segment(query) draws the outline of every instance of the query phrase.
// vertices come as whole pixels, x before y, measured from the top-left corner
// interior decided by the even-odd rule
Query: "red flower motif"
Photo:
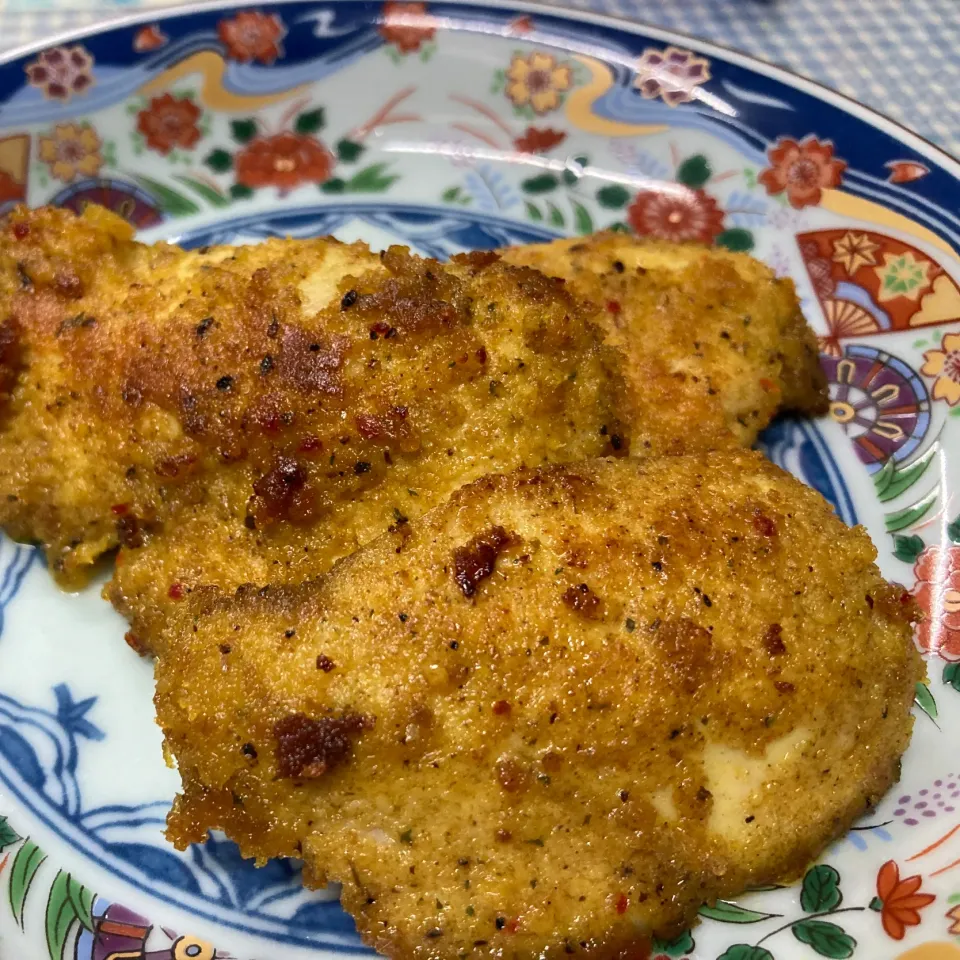
[[[935,895],[918,893],[923,879],[918,875],[901,880],[897,864],[891,860],[882,865],[877,877],[877,897],[870,904],[871,908],[880,912],[884,929],[889,936],[896,940],[903,940],[906,927],[919,925],[920,919],[919,910],[927,906],[936,899]]]
[[[138,114],[137,129],[145,137],[148,147],[164,155],[168,154],[174,147],[189,149],[193,147],[201,136],[197,122],[201,114],[200,108],[188,97],[176,98],[168,93],[151,100],[148,106]]]
[[[251,188],[275,185],[283,194],[305,183],[322,183],[329,179],[334,165],[334,157],[320,141],[312,137],[290,132],[285,132],[268,137],[259,137],[250,142],[237,156],[235,161],[237,182]]]
[[[149,52],[159,49],[165,45],[169,39],[156,24],[143,27],[137,31],[133,41],[133,48],[135,52]]]
[[[422,44],[434,38],[436,31],[435,21],[427,15],[425,2],[399,2],[399,0],[387,0],[383,7],[379,32],[386,43],[392,44],[403,54],[408,54],[419,50]]]
[[[531,33],[534,29],[534,23],[532,18],[528,15],[520,15],[511,20],[508,26],[508,31],[513,35],[522,35]]]
[[[768,149],[767,154],[771,167],[763,171],[758,178],[770,195],[786,192],[790,205],[797,209],[821,203],[822,189],[839,186],[847,163],[833,157],[834,148],[831,142],[821,142],[811,135],[798,142],[790,138],[780,138],[775,146]]]
[[[22,201],[25,197],[25,191],[24,186],[16,182],[10,174],[6,171],[0,169],[0,204],[12,201]]]
[[[241,11],[234,18],[221,20],[218,25],[218,35],[227,49],[228,56],[240,62],[258,61],[265,64],[271,64],[282,55],[281,41],[287,32],[279,16],[252,11]]]
[[[70,47],[59,47],[41,52],[36,60],[27,65],[25,69],[30,84],[43,90],[45,97],[56,100],[69,101],[73,95],[83,93],[93,84],[93,58],[83,46],[77,45]]]
[[[639,192],[627,211],[627,218],[634,231],[641,236],[652,236],[673,242],[692,241],[711,243],[723,230],[724,214],[714,199],[700,189],[695,190],[678,184],[662,190],[646,190]]]
[[[913,593],[925,616],[916,629],[916,641],[922,651],[939,655],[942,659],[953,662],[960,661],[960,545],[952,544],[943,547],[937,546],[927,547],[917,559],[914,570],[917,579]]]
[[[539,129],[530,125],[523,135],[514,140],[514,148],[523,153],[537,154],[546,152],[566,140],[566,133],[548,128]]]

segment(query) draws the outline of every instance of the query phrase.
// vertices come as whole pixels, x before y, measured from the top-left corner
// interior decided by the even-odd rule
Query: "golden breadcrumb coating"
[[[0,439],[0,522],[14,537],[42,542],[55,574],[73,584],[103,552],[122,546],[110,595],[146,646],[154,646],[147,621],[165,622],[194,584],[299,583],[407,517],[418,516],[467,481],[486,473],[629,449],[629,415],[617,352],[600,344],[600,333],[562,284],[528,268],[503,265],[495,253],[466,255],[447,267],[393,247],[382,256],[328,239],[187,252],[172,246],[132,243],[126,223],[93,208],[81,219],[61,210],[20,210],[10,215],[0,235],[0,297],[6,341],[0,341],[0,393],[7,393]]]
[[[621,233],[603,233],[501,251],[507,262],[531,266],[551,276],[564,278],[572,291],[598,305],[597,321],[607,332],[607,341],[627,355],[626,376],[633,390],[639,421],[659,420],[659,435],[635,446],[635,453],[679,453],[751,443],[781,408],[811,414],[827,412],[826,379],[819,365],[816,338],[803,318],[791,279],[777,279],[769,268],[749,255],[693,245],[640,240]]]
[[[651,933],[669,935],[694,919],[701,903],[794,876],[895,781],[912,726],[910,707],[923,664],[911,641],[912,600],[878,574],[873,547],[862,528],[847,529],[820,496],[752,451],[644,460],[599,460],[480,479],[418,520],[400,524],[314,582],[295,587],[242,588],[235,596],[202,590],[188,600],[197,627],[157,661],[157,707],[168,750],[178,762],[184,787],[170,818],[169,836],[180,846],[203,839],[209,828],[223,828],[248,857],[303,856],[310,883],[341,882],[344,902],[369,945],[394,958],[645,958]]]

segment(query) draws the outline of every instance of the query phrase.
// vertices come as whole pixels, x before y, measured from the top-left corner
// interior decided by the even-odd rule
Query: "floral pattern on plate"
[[[283,3],[152,16],[0,63],[0,212],[21,201],[80,209],[99,202],[134,223],[148,239],[171,238],[193,246],[277,236],[337,235],[406,244],[432,256],[608,229],[752,252],[796,283],[804,311],[818,334],[831,390],[831,416],[820,423],[778,422],[762,438],[767,454],[823,493],[846,522],[867,524],[884,568],[927,613],[916,634],[931,676],[916,688],[917,728],[900,785],[794,886],[768,889],[705,908],[696,930],[652,945],[655,960],[797,960],[808,957],[929,960],[960,954],[960,791],[949,733],[960,717],[960,217],[960,168],[918,141],[877,124],[865,112],[766,68],[680,38],[646,36],[640,27],[533,7],[360,0],[354,3]],[[177,782],[163,767],[150,711],[150,677],[125,654],[121,627],[94,593],[58,595],[32,550],[1,541],[0,563],[0,936],[27,960],[187,957],[283,960],[307,948],[350,954],[366,952],[332,891],[304,892],[296,863],[271,863],[258,872],[222,837],[179,855],[162,838],[162,819]]]

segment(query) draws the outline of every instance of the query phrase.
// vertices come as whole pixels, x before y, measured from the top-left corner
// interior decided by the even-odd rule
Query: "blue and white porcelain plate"
[[[960,164],[893,124],[815,85],[733,53],[641,26],[522,3],[311,2],[204,6],[134,18],[16,54],[0,64],[0,211],[17,203],[108,206],[137,225],[144,240],[171,239],[188,246],[330,233],[380,246],[400,242],[433,257],[608,228],[750,251],[796,282],[806,315],[818,333],[831,388],[831,416],[817,422],[781,421],[762,438],[767,454],[823,493],[846,522],[866,525],[888,577],[908,585],[927,615],[915,638],[928,660],[930,683],[917,686],[917,723],[899,787],[794,887],[762,891],[706,910],[695,930],[653,948],[656,960],[797,960],[810,957],[918,960],[960,959],[960,760],[951,737],[960,708]],[[36,551],[4,540],[0,546],[0,953],[3,960],[205,959],[276,960],[367,953],[333,891],[304,892],[296,862],[275,862],[257,870],[221,837],[179,854],[163,840],[163,821],[178,780],[164,765],[153,717],[151,669],[123,644],[124,624],[93,587],[75,596],[57,592]]]

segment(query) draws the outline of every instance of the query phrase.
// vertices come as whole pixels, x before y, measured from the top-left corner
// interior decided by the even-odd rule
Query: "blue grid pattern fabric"
[[[564,5],[615,15],[673,30],[736,49],[818,81],[886,115],[960,157],[960,0],[707,0],[564,0]],[[111,3],[77,0],[0,0],[0,50],[36,41],[67,30],[89,26],[140,6],[162,6],[166,0],[119,0]]]

